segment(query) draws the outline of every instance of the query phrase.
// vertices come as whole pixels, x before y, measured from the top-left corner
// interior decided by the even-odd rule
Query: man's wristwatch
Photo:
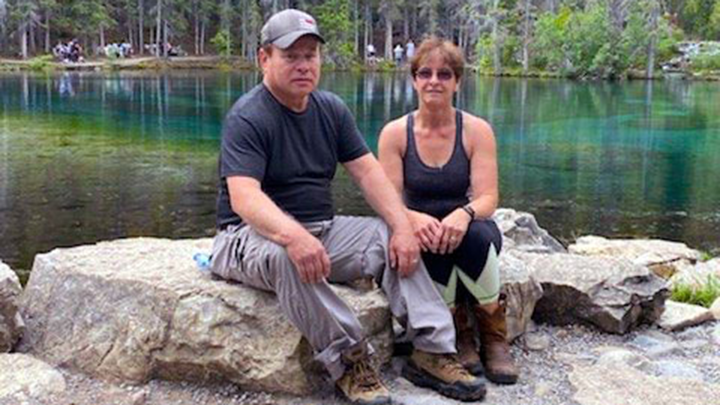
[[[472,206],[468,203],[462,207],[463,212],[464,211],[470,216],[471,220],[474,220],[475,218],[475,211]]]

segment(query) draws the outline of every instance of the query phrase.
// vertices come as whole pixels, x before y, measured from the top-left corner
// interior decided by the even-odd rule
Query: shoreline
[[[227,57],[219,56],[191,56],[160,58],[152,56],[143,56],[124,59],[95,59],[80,63],[66,63],[53,61],[42,57],[25,60],[0,58],[0,72],[37,71],[43,72],[52,71],[98,71],[102,72],[113,71],[176,70],[204,69],[211,70],[247,70],[256,69],[255,64],[236,56]],[[636,80],[663,80],[720,81],[720,71],[704,71],[698,72],[688,71],[666,72],[659,70],[657,76],[653,78],[648,78],[644,71],[630,70],[622,77],[613,79],[598,77],[573,77],[561,74],[561,72],[533,70],[524,75],[521,69],[513,68],[507,68],[500,75],[470,65],[468,70],[480,76],[488,77],[541,79],[560,79],[576,81],[613,81]],[[338,71],[356,71],[362,73],[379,72],[386,73],[403,72],[407,71],[407,67],[380,66],[370,67],[363,65],[355,65],[346,69],[338,69],[331,65],[324,65],[324,69]]]

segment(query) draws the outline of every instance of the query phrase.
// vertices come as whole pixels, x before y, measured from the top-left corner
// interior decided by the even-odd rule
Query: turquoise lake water
[[[34,254],[58,247],[139,235],[178,238],[213,235],[219,134],[223,117],[234,101],[261,80],[256,72],[229,73],[190,71],[168,73],[112,73],[0,74],[0,259],[15,268],[30,269]],[[584,83],[559,80],[502,79],[466,77],[456,105],[486,119],[494,126],[498,145],[502,206],[534,213],[541,225],[566,244],[587,233],[616,237],[652,237],[679,241],[720,256],[720,83],[678,81],[606,83]],[[337,93],[347,102],[370,146],[375,150],[378,132],[384,123],[413,109],[415,101],[410,81],[404,74],[325,73],[320,87]],[[341,170],[335,185],[337,211],[352,214],[371,214],[358,191]]]

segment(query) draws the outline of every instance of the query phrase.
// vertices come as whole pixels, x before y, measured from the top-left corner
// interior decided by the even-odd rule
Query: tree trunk
[[[165,44],[161,44],[162,37],[161,33],[162,25],[162,0],[157,0],[157,4],[156,33],[155,37],[156,39],[156,49],[155,56],[159,58],[162,54],[162,50],[165,48]]]
[[[393,23],[391,18],[386,15],[385,18],[385,58],[388,60],[393,60],[392,51],[393,53]]]
[[[31,52],[34,54],[37,54],[36,39],[36,33],[35,29],[34,24],[29,24],[29,35]]]
[[[168,52],[169,50],[167,44],[169,43],[168,32],[168,25],[167,20],[163,20],[163,56],[164,58],[168,58]]]
[[[656,53],[658,30],[658,20],[660,12],[660,8],[657,0],[652,1],[650,16],[650,39],[648,45],[647,55],[648,55],[646,75],[649,79],[654,79],[654,70]]]
[[[530,23],[531,19],[530,12],[531,0],[524,0],[524,11],[525,15],[524,18],[523,39],[522,60],[523,70],[523,74],[527,75],[529,68],[529,57],[530,35]]]
[[[360,45],[360,23],[359,25],[360,19],[358,1],[354,1],[353,13],[354,29],[354,46],[356,55],[361,48]]]
[[[494,71],[495,75],[500,75],[502,72],[502,38],[500,38],[499,15],[499,0],[493,0],[493,8],[491,12],[492,24],[492,37],[494,53],[493,54],[493,63]]]
[[[410,36],[410,28],[409,7],[410,6],[406,5],[403,10],[403,28],[404,40],[408,42],[411,37]]]
[[[205,40],[206,24],[205,20],[204,19],[201,23],[200,36],[200,54],[203,55],[205,54],[204,49]]]
[[[45,22],[45,45],[44,49],[45,53],[50,53],[51,51],[51,44],[50,33],[51,29],[50,18],[50,11],[46,9]]]
[[[100,29],[100,46],[103,50],[105,47],[105,41],[104,28],[101,24]]]
[[[194,54],[197,55],[199,54],[199,10],[195,7],[194,14],[194,20],[193,24],[194,36]],[[197,2],[195,2],[195,6],[197,7]]]
[[[20,45],[22,58],[27,60],[28,54],[28,45],[27,36],[28,32],[27,27],[27,23],[23,22],[21,26]]]
[[[144,32],[144,0],[138,0],[138,10],[139,14],[138,19],[138,54],[143,56],[144,52],[144,40],[143,36]]]

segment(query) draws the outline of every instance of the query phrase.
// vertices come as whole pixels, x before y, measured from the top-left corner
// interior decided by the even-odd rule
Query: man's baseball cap
[[[307,13],[294,9],[287,9],[273,15],[265,24],[261,31],[261,41],[262,45],[266,45],[271,44],[281,49],[286,49],[301,37],[307,35],[314,35],[320,42],[325,43],[324,38],[320,35],[317,24],[314,18]]]

